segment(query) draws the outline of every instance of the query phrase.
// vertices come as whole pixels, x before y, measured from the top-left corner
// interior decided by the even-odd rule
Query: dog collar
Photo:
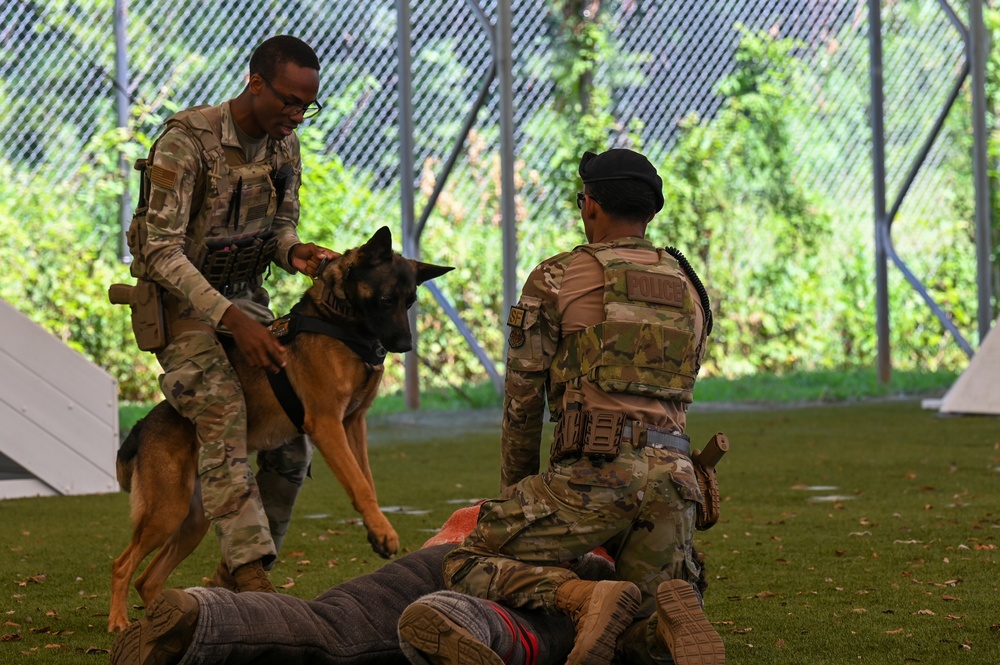
[[[378,340],[370,340],[361,338],[345,328],[327,320],[296,314],[290,314],[273,322],[268,328],[281,342],[290,342],[299,332],[309,332],[323,335],[337,339],[347,346],[366,363],[374,366],[383,365],[387,352]]]

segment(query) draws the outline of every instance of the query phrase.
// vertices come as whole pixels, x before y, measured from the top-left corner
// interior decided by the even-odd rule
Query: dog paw
[[[125,630],[129,625],[128,619],[123,620],[119,620],[109,619],[108,628],[108,633],[117,633]]]
[[[394,532],[382,536],[369,532],[368,536],[368,540],[374,552],[383,558],[388,559],[393,557],[398,551],[398,537]]]

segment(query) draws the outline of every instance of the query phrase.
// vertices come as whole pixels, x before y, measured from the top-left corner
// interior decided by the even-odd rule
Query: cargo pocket
[[[208,517],[218,517],[236,510],[240,496],[247,491],[246,467],[246,452],[242,453],[242,462],[228,459],[231,447],[245,450],[246,415],[240,384],[221,346],[213,335],[198,332],[180,334],[158,357],[165,370],[161,378],[161,387],[168,401],[182,416],[198,424],[197,470],[202,486],[202,503]]]
[[[566,464],[558,463],[552,464],[552,470],[562,478],[572,491],[574,486],[585,486],[618,489],[628,486],[636,476],[637,471],[643,473],[645,469],[636,469],[636,461],[633,457],[626,455],[619,455],[612,461],[606,462],[599,466],[584,459],[573,458],[566,460]]]
[[[540,500],[517,491],[512,499],[504,500],[495,500],[484,502],[480,509],[480,516],[477,529],[487,550],[501,554],[507,554],[506,546],[527,528],[555,512],[556,506],[551,503]]]
[[[685,500],[701,504],[704,504],[704,497],[699,487],[692,462],[685,457],[678,456],[676,459],[670,472],[670,477],[680,497]]]

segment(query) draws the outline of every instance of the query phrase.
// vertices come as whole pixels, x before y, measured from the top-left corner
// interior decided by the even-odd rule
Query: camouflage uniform
[[[447,587],[520,608],[553,610],[556,587],[576,576],[559,566],[602,545],[615,557],[618,579],[635,582],[644,595],[638,618],[650,617],[647,627],[620,656],[627,662],[672,662],[655,639],[655,591],[661,581],[677,578],[697,582],[701,570],[692,547],[697,502],[702,500],[690,458],[671,450],[622,443],[618,457],[599,464],[578,455],[550,463],[548,470],[538,475],[542,421],[547,398],[553,420],[559,421],[568,403],[567,390],[588,409],[599,408],[622,412],[631,420],[681,434],[705,343],[705,311],[690,279],[671,257],[641,238],[627,238],[608,243],[587,245],[548,259],[533,270],[511,315],[502,440],[501,498],[484,503],[476,530],[444,561]],[[679,287],[662,303],[633,303],[622,291],[625,272],[614,265],[618,259],[645,265],[665,276],[660,280]],[[631,321],[639,336],[621,335],[616,321]],[[650,383],[648,373],[634,368],[644,365],[659,366],[661,374]],[[596,346],[587,340],[602,337]]]
[[[300,242],[296,233],[301,163],[297,136],[293,134],[281,141],[240,138],[227,102],[219,106],[190,109],[168,120],[168,128],[155,143],[148,164],[148,210],[136,216],[129,233],[135,256],[133,276],[154,281],[165,289],[164,299],[170,340],[156,355],[163,370],[159,383],[167,400],[196,426],[199,448],[198,471],[201,480],[203,506],[219,538],[225,562],[231,570],[258,559],[271,566],[287,528],[292,506],[311,462],[312,446],[301,436],[277,450],[259,453],[257,481],[248,464],[247,415],[241,385],[217,336],[223,314],[231,304],[263,324],[274,320],[260,274],[235,284],[209,280],[204,273],[206,248],[211,243],[268,244],[260,263],[273,261],[291,273],[290,250]],[[284,165],[288,183],[280,205],[272,176]]]

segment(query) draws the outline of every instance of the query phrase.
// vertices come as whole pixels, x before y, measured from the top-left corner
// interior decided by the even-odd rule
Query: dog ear
[[[393,256],[391,231],[387,226],[383,226],[375,232],[372,236],[363,246],[359,248],[359,252],[365,262],[374,264],[391,261]]]
[[[442,275],[454,269],[453,267],[436,265],[417,261],[411,261],[416,271],[416,281],[418,285],[424,282]]]

